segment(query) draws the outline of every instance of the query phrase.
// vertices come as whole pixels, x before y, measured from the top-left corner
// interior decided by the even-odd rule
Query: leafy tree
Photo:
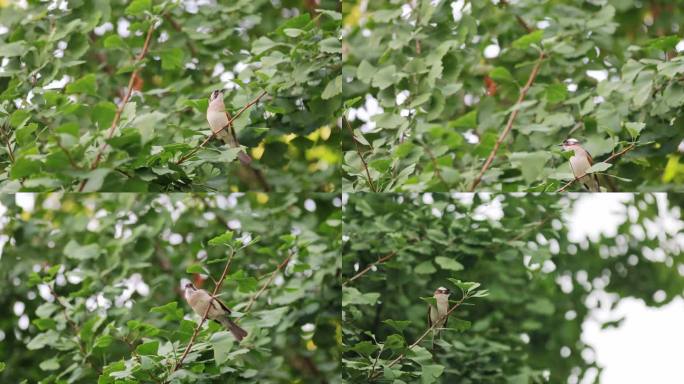
[[[54,382],[59,383],[226,383],[339,382],[339,315],[340,289],[333,283],[339,268],[340,211],[332,196],[323,194],[304,199],[293,195],[252,193],[244,195],[146,195],[124,194],[79,195],[35,195],[35,207],[17,206],[13,196],[3,195],[4,210],[2,234],[5,244],[2,256],[0,303],[5,309],[0,316],[0,329],[5,339],[0,344],[0,361],[7,366],[0,374],[2,383]],[[222,286],[216,296],[230,307],[249,335],[239,344],[220,326],[210,321],[198,329],[199,318],[184,301],[180,284],[189,281],[211,292],[217,284]]]
[[[138,0],[128,1],[93,0],[89,1],[49,2],[29,1],[25,10],[10,2],[0,2],[0,24],[10,31],[0,36],[0,90],[0,139],[2,143],[0,184],[3,192],[59,190],[96,191],[203,191],[220,190],[333,191],[339,189],[339,131],[335,128],[341,105],[339,22],[341,18],[336,1],[264,0],[239,0],[199,6],[194,2]],[[249,167],[236,160],[237,149],[229,149],[218,140],[212,140],[205,115],[210,92],[226,87],[225,103],[240,142],[255,160]]]
[[[681,111],[684,100],[684,59],[675,48],[681,42],[682,1],[570,0],[548,2],[530,1],[439,1],[415,0],[402,3],[387,1],[345,1],[343,54],[344,92],[347,121],[344,128],[344,191],[444,191],[448,190],[543,191],[580,190],[579,183],[574,183],[567,157],[556,145],[570,137],[581,139],[597,164],[590,171],[602,175],[605,189],[627,191],[680,190],[684,177],[682,157],[684,122]]]
[[[342,323],[343,327],[343,379],[348,382],[420,383],[558,383],[584,377],[588,372],[598,370],[591,347],[581,340],[582,323],[599,304],[596,299],[599,293],[609,293],[601,305],[615,306],[624,297],[640,298],[649,306],[660,306],[681,295],[684,289],[681,231],[681,195],[631,195],[624,201],[617,233],[574,242],[568,239],[569,224],[566,215],[582,197],[574,194],[560,199],[553,194],[519,196],[479,194],[401,194],[383,195],[358,193],[349,196],[344,206]],[[427,297],[439,286],[451,288],[453,301],[461,299],[461,289],[487,290],[487,296],[469,298],[455,309],[433,351],[429,338],[420,339],[426,330]],[[666,215],[677,222],[680,229],[668,229],[662,224]],[[492,207],[500,207],[500,212],[487,216]],[[618,321],[603,324],[607,327],[619,326]]]

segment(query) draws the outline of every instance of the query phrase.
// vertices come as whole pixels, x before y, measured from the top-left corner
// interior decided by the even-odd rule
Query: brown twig
[[[206,145],[210,140],[217,136],[217,134],[221,132],[232,125],[233,121],[234,121],[246,110],[258,102],[261,98],[268,93],[264,91],[247,104],[234,115],[230,118],[228,122],[224,127],[217,131],[211,133],[202,143],[198,145],[194,148],[188,153],[180,158],[176,163],[176,164],[180,165],[195,154],[200,149]]]
[[[352,140],[355,143],[356,151],[362,163],[366,173],[368,185],[373,192],[378,192],[372,181],[371,175],[370,175],[367,163],[361,153],[361,150],[358,142],[355,136],[352,128],[345,116],[341,117],[348,128],[350,132]]]
[[[143,60],[149,49],[150,42],[155,28],[155,23],[152,22],[147,32],[147,35],[142,50],[135,60],[134,65],[136,68],[131,74],[126,94],[116,110],[114,118],[107,134],[107,140],[111,139],[113,136],[120,119],[125,106],[129,100],[133,90],[134,85],[140,71],[139,63]],[[102,145],[101,145],[95,158],[90,168],[93,170],[97,168],[108,145],[106,139]],[[88,180],[84,179],[77,190],[81,193],[84,188]]]
[[[288,264],[292,256],[292,253],[288,253],[288,255],[281,264],[280,263],[272,273],[268,280],[264,283],[260,289],[255,295],[251,297],[243,313],[248,313],[251,309],[253,305],[258,298],[267,288],[273,281],[277,273]],[[238,323],[241,318],[237,321]]]
[[[500,146],[512,128],[514,122],[520,110],[520,105],[523,101],[526,95],[538,74],[540,68],[545,56],[542,50],[532,70],[524,87],[520,91],[519,96],[510,115],[507,123],[504,129],[498,138],[495,144],[477,177],[474,180],[469,190],[472,193],[481,181],[484,174],[491,165]]]
[[[602,162],[607,163],[621,156],[627,152],[631,150],[636,147],[636,142],[631,143],[631,144],[621,151],[612,155]],[[571,180],[564,185],[556,191],[556,193],[561,192],[563,192],[569,187],[577,181],[586,175],[586,174],[579,177],[577,177]]]
[[[395,256],[397,254],[396,250],[391,252],[381,257],[376,261],[370,264],[351,278],[343,282],[342,286],[346,286],[349,283],[357,279],[366,273],[372,268],[378,264],[384,263],[385,262]]]
[[[424,145],[424,149],[425,149],[433,164],[434,170],[434,174],[445,186],[449,186],[445,180],[442,176],[438,166],[438,164],[435,157],[429,147],[430,146]]]
[[[410,350],[420,343],[437,325],[442,323],[442,320],[448,318],[448,316],[464,302],[469,296],[464,295],[461,299],[452,306],[449,310],[439,321],[435,321],[415,342],[410,345],[407,349]],[[402,353],[388,364],[387,367],[391,367],[403,359],[406,355],[406,353]],[[371,380],[376,378],[381,372],[378,372],[371,375],[370,378]]]
[[[212,305],[208,305],[202,317],[200,322],[195,329],[180,359],[176,363],[171,373],[177,371],[181,366],[184,360],[190,351],[199,332],[202,326],[206,320],[208,315],[209,310]],[[230,248],[230,254],[220,278],[215,286],[211,296],[215,298],[220,288],[224,281],[235,253],[234,249]]]

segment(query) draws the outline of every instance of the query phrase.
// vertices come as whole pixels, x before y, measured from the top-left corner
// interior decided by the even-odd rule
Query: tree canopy
[[[92,1],[46,2],[28,1],[25,10],[13,2],[0,2],[0,25],[6,29],[0,36],[0,131],[1,149],[0,187],[3,192],[68,190],[85,191],[200,191],[257,190],[330,192],[339,189],[340,140],[336,122],[341,106],[339,19],[337,1],[304,2],[297,0],[243,0],[201,4],[193,2],[137,0],[129,1],[96,0]],[[225,104],[234,119],[233,126],[240,141],[255,160],[248,168],[236,160],[237,149],[229,149],[216,139],[199,148],[211,134],[206,117],[208,98],[213,89],[226,89]]]
[[[607,190],[634,191],[680,190],[683,181],[684,123],[681,112],[684,101],[684,47],[680,29],[684,18],[682,1],[580,0],[548,1],[394,1],[344,1],[343,20],[343,89],[347,121],[344,143],[344,191],[446,191],[450,190],[531,191],[579,190],[579,184],[562,187],[573,178],[565,152],[555,146],[570,137],[580,139],[596,163],[591,172],[605,175],[603,184]]]
[[[339,382],[339,318],[340,288],[332,283],[340,267],[339,251],[341,216],[339,199],[326,194],[302,198],[289,194],[254,193],[225,195],[146,195],[124,194],[76,195],[33,195],[35,203],[17,205],[14,196],[3,195],[2,239],[5,245],[1,258],[0,278],[2,282],[0,328],[3,339],[0,344],[1,382],[6,383],[52,382],[59,383],[226,383]],[[221,326],[210,321],[198,329],[199,318],[182,298],[181,282],[190,282],[211,292],[217,283],[223,282],[217,296],[232,309],[241,326],[250,334],[239,344]],[[225,267],[228,273],[220,280]]]
[[[412,383],[509,383],[574,382],[599,370],[593,349],[581,339],[583,323],[597,306],[613,308],[624,297],[640,298],[649,306],[663,305],[684,293],[684,244],[681,240],[681,195],[628,195],[620,205],[617,232],[573,241],[568,236],[571,226],[568,216],[581,199],[594,197],[575,194],[560,199],[554,194],[515,196],[508,194],[403,194],[385,195],[357,193],[349,196],[344,206],[342,330],[343,334],[343,377],[347,382]],[[450,289],[453,311],[433,350],[430,336],[420,339],[427,329],[427,307],[434,290],[441,285]],[[663,223],[672,219],[678,224],[668,229]],[[604,327],[619,327],[619,321],[604,323]]]

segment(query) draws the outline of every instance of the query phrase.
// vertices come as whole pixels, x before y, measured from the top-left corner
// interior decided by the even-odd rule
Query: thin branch
[[[13,150],[10,141],[10,137],[8,133],[9,129],[9,123],[5,122],[4,121],[2,125],[0,128],[8,150],[8,154],[10,159],[12,163],[15,163],[15,158]]]
[[[356,151],[362,163],[366,173],[367,179],[369,186],[373,192],[378,192],[372,181],[371,175],[370,175],[367,163],[361,153],[361,150],[358,142],[355,136],[352,128],[345,116],[341,117],[348,128],[350,132],[352,140],[355,143]]]
[[[627,152],[635,148],[636,144],[636,142],[631,143],[631,144],[621,151],[612,155],[602,162],[607,163],[621,156]],[[577,177],[571,180],[564,185],[556,191],[556,193],[561,192],[563,192],[573,184],[583,177],[587,175],[586,174],[579,177]]]
[[[200,322],[195,329],[180,359],[176,363],[172,371],[173,372],[177,371],[181,366],[184,360],[190,351],[198,334],[207,318],[209,310],[212,305],[208,305],[202,317]],[[216,285],[211,295],[213,299],[215,298],[223,283],[225,279],[233,258],[235,254],[235,250],[231,247],[230,254],[223,271],[221,276]]]
[[[378,354],[374,360],[371,371],[369,372],[368,379],[371,379],[371,377],[375,371],[375,368],[379,359],[380,356],[384,350],[385,345],[384,342]]]
[[[498,138],[495,144],[477,177],[474,180],[469,190],[472,193],[481,181],[484,174],[491,165],[500,146],[512,128],[514,122],[520,110],[520,105],[523,101],[526,95],[538,74],[540,68],[545,56],[542,50],[533,68],[525,85],[520,91],[519,96],[510,115],[507,123],[504,129]]]
[[[442,323],[443,319],[448,318],[450,314],[456,310],[469,296],[464,295],[461,299],[452,306],[449,310],[439,321],[435,321],[415,342],[410,345],[407,349],[410,350],[420,343],[437,325]],[[406,356],[406,351],[397,357],[388,364],[387,367],[391,367],[400,361]],[[374,379],[381,373],[379,372],[371,375],[369,379]]]
[[[255,302],[258,298],[267,288],[273,281],[277,273],[288,264],[293,254],[288,252],[288,256],[284,260],[282,263],[280,263],[272,273],[268,280],[264,283],[260,289],[255,295],[251,297],[243,313],[248,313]],[[236,322],[240,322],[238,318]]]
[[[366,273],[372,268],[378,264],[384,263],[385,262],[395,256],[397,254],[396,250],[391,252],[381,257],[376,261],[370,264],[351,278],[343,282],[342,286],[346,286],[349,283],[357,279]]]
[[[116,111],[113,121],[108,131],[106,139],[100,147],[96,156],[90,168],[93,170],[97,168],[108,145],[106,140],[108,140],[112,138],[115,132],[123,111],[131,96],[136,79],[140,70],[139,63],[143,60],[149,49],[150,42],[155,28],[155,23],[152,22],[147,32],[147,35],[142,50],[133,64],[136,68],[131,74],[126,94]],[[88,180],[84,179],[79,186],[78,191],[82,192]]]
[[[202,143],[198,145],[194,148],[188,153],[180,158],[180,159],[175,163],[179,165],[181,164],[191,157],[204,146],[219,133],[231,126],[234,121],[246,110],[258,102],[261,98],[268,93],[265,90],[254,99],[247,104],[234,115],[230,118],[228,122],[224,127],[217,131],[211,133]]]
[[[424,149],[425,149],[433,164],[434,169],[433,173],[444,185],[448,187],[446,180],[442,177],[438,164],[434,155],[430,149],[428,145],[424,145]]]

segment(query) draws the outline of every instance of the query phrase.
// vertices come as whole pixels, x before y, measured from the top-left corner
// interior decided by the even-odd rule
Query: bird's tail
[[[234,337],[238,340],[238,342],[248,335],[247,331],[239,326],[227,316],[219,318],[219,321],[225,328],[231,332]]]
[[[239,147],[239,143],[231,131],[232,127],[229,127],[219,132],[219,133],[216,135],[228,145],[233,148]],[[237,155],[238,159],[245,165],[249,165],[252,161],[251,157],[248,154],[241,150]]]
[[[588,174],[584,176],[580,180],[585,187],[586,187],[588,191],[593,192],[601,192],[599,182],[596,174]]]

